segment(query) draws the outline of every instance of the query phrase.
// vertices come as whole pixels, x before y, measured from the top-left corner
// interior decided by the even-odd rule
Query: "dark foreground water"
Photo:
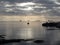
[[[42,22],[30,22],[30,24],[27,24],[27,22],[23,22],[13,21],[9,22],[11,21],[7,22],[9,21],[1,21],[0,24],[0,34],[5,35],[6,35],[5,38],[6,39],[29,39],[40,40],[44,40],[44,42],[39,44],[35,43],[32,41],[24,41],[15,43],[11,43],[1,44],[4,45],[60,45],[59,42],[60,44],[60,29],[54,27],[50,27],[46,28],[48,27],[43,27],[42,24]]]

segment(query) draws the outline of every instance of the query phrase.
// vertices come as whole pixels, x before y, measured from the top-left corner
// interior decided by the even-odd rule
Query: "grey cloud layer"
[[[60,16],[60,2],[59,4],[60,0],[32,0],[34,1],[30,0],[0,0],[0,14],[7,14],[5,15],[10,14],[8,15],[17,14],[39,14],[37,15],[41,14],[45,14],[43,13],[47,14],[48,13],[50,15],[56,15]],[[22,5],[23,4],[25,5]]]

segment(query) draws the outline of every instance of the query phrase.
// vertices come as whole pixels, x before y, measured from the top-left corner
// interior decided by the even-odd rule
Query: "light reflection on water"
[[[45,40],[46,42],[40,45],[45,45],[46,44],[46,45],[56,45],[57,41],[60,41],[60,29],[57,29],[57,28],[45,28],[45,27],[42,27],[42,23],[41,22],[30,22],[30,24],[28,25],[27,22],[17,22],[15,21],[13,22],[13,21],[12,22],[4,22],[2,21],[0,22],[0,34],[5,34],[7,36],[5,37],[6,39],[41,39],[41,40]],[[32,42],[29,43],[29,42],[21,42],[21,43],[10,43],[10,44],[6,44],[6,45],[37,45],[38,44],[32,43]],[[54,29],[54,30],[48,30],[48,29]],[[56,30],[55,30],[56,29]]]
[[[38,22],[30,22],[29,26],[27,23],[28,22],[0,22],[0,29],[1,33],[0,31],[1,34],[6,34],[6,39],[12,39],[17,38],[21,39],[19,38],[27,39],[31,38],[30,39],[32,38],[43,39],[45,34],[45,30],[42,30],[42,26],[40,24],[42,23]]]
[[[20,36],[20,38],[24,39],[28,39],[33,38],[33,32],[31,28],[24,28],[19,30],[21,31],[16,34],[19,36]]]

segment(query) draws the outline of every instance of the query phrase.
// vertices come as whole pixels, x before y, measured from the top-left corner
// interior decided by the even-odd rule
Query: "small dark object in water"
[[[0,38],[5,38],[6,35],[0,35]]]
[[[26,24],[31,24],[29,22]]]
[[[36,40],[33,42],[38,43],[43,43],[45,41],[43,40]]]
[[[42,26],[49,27],[53,27],[60,28],[60,22],[45,22],[47,23],[43,23]]]
[[[0,44],[4,44],[9,43],[21,42],[23,40],[19,39],[12,39],[8,40],[0,40]]]
[[[49,30],[57,30],[55,29],[46,29]]]
[[[6,38],[4,36],[0,36],[0,38]]]
[[[24,39],[24,41],[31,41],[35,39],[33,39]]]
[[[55,26],[57,27],[55,28],[60,28],[60,24],[59,24]]]
[[[43,22],[42,26],[49,27],[54,27],[58,24],[57,23],[53,22],[48,23],[48,22],[44,23]]]

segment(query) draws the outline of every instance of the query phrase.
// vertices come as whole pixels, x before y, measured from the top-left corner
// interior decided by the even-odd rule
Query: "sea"
[[[30,20],[29,25],[27,21],[0,21],[0,35],[5,35],[5,39],[7,40],[14,39],[23,39],[28,40],[29,39],[33,39],[35,40],[26,41],[16,42],[10,43],[0,44],[3,45],[60,45],[60,29],[55,27],[45,27],[41,25],[46,22],[35,21],[31,21]],[[36,40],[43,40],[45,42],[39,43],[35,43],[34,41]]]

